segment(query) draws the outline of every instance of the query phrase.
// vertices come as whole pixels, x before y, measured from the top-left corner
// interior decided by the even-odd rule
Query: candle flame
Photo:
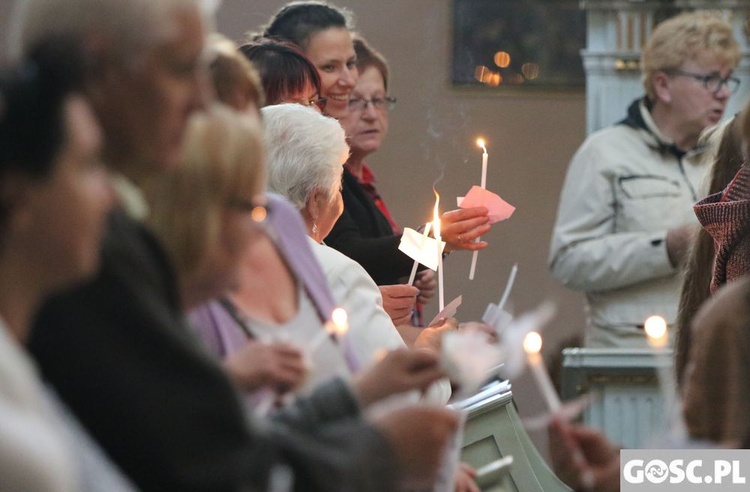
[[[486,155],[487,151],[486,144],[484,139],[482,138],[478,138],[476,143],[477,143],[478,146],[483,149],[483,151]]]
[[[541,351],[542,343],[542,339],[539,333],[535,331],[530,331],[525,337],[523,343],[523,347],[527,354],[537,354]]]
[[[433,186],[433,192],[435,195],[436,199],[434,207],[433,218],[433,233],[435,238],[439,241],[441,240],[441,230],[440,226],[441,224],[439,210],[440,195]]]
[[[655,346],[665,346],[667,339],[667,324],[664,318],[655,314],[646,319],[644,323],[644,329],[648,338],[650,343]]]
[[[342,308],[338,307],[333,310],[331,315],[331,319],[335,333],[339,336],[345,335],[349,328],[348,323],[348,315],[346,311]]]

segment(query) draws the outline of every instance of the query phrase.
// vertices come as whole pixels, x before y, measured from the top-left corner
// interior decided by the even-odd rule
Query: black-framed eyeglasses
[[[361,98],[353,98],[349,100],[348,106],[350,110],[360,112],[365,110],[368,105],[372,105],[376,110],[383,111],[388,111],[393,109],[397,101],[396,97],[387,96],[383,97],[377,97],[369,99]]]
[[[704,87],[713,94],[719,93],[724,85],[727,87],[730,93],[734,93],[738,88],[741,80],[731,75],[724,77],[717,73],[713,73],[706,75],[698,74],[677,69],[668,72],[669,75],[676,76],[683,76],[690,77],[703,83]]]
[[[264,223],[271,211],[269,204],[265,197],[260,197],[252,199],[238,198],[230,200],[228,204],[229,207],[242,212],[246,212],[250,214],[252,220],[257,223]]]

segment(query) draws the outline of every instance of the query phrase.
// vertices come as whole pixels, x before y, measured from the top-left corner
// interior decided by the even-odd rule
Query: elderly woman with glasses
[[[364,160],[379,149],[388,131],[389,110],[395,105],[396,99],[388,95],[389,70],[386,60],[360,37],[356,37],[354,41],[359,77],[349,103],[349,114],[339,120],[347,133],[351,149],[351,154],[345,165],[342,194],[344,198],[345,211],[327,238],[327,244],[360,262],[380,285],[401,283],[412,265],[411,260],[397,250],[401,229],[386,206],[375,185],[375,176]],[[458,249],[480,249],[486,246],[485,242],[474,243],[470,241],[490,230],[485,208],[450,211],[443,215],[443,237],[447,242],[447,251]],[[436,285],[434,272],[430,270],[421,270],[414,285],[419,289],[421,302],[427,302],[433,295]],[[412,311],[402,313],[408,317]]]

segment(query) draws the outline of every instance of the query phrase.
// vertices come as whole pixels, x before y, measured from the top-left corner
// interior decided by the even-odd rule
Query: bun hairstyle
[[[300,2],[292,2],[283,7],[270,21],[259,36],[266,37],[293,43],[305,50],[310,39],[315,33],[332,28],[342,28],[350,30],[354,30],[353,17],[350,11],[332,5],[321,1],[304,1]]]

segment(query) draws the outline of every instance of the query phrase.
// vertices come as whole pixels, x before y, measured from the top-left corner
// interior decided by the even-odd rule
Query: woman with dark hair
[[[357,78],[356,57],[352,42],[353,19],[350,12],[323,2],[307,1],[289,3],[274,16],[262,32],[262,36],[280,41],[293,43],[306,55],[318,72],[320,80],[320,97],[326,99],[325,114],[338,119],[348,114],[348,103]]]
[[[323,2],[308,1],[290,3],[281,9],[263,30],[262,36],[293,43],[299,47],[317,69],[321,82],[320,95],[326,99],[325,114],[340,120],[349,116],[352,107],[353,93],[359,74],[352,33],[353,23],[350,12]],[[401,236],[392,229],[381,211],[369,196],[362,196],[360,202],[363,208],[361,213],[374,215],[373,220],[386,226],[375,233],[360,229],[359,225],[350,215],[349,203],[345,203],[345,210],[337,225],[333,236],[326,239],[330,245],[361,264],[381,288],[385,308],[398,326],[410,317],[418,289],[400,284],[409,274],[413,261],[398,249]],[[490,230],[487,210],[483,207],[446,212],[441,216],[443,240],[447,242],[447,250],[461,249],[476,250],[485,248],[488,243],[473,241]],[[426,282],[422,287],[426,289],[431,285]],[[345,192],[348,182],[344,179]]]
[[[265,96],[265,105],[273,105],[285,103],[296,103],[317,108],[323,112],[325,105],[325,99],[320,98],[321,88],[321,82],[317,71],[310,61],[301,51],[292,44],[276,41],[272,39],[259,39],[254,42],[242,45],[239,49],[253,64],[260,74],[261,82]]]
[[[0,443],[0,473],[2,490],[66,491],[98,490],[119,491],[132,489],[53,393],[42,384],[34,364],[25,349],[33,317],[45,297],[93,274],[99,266],[99,249],[107,212],[113,203],[113,195],[100,159],[101,133],[88,102],[82,95],[84,72],[77,45],[66,40],[54,40],[37,48],[19,68],[0,77],[0,242]]]

